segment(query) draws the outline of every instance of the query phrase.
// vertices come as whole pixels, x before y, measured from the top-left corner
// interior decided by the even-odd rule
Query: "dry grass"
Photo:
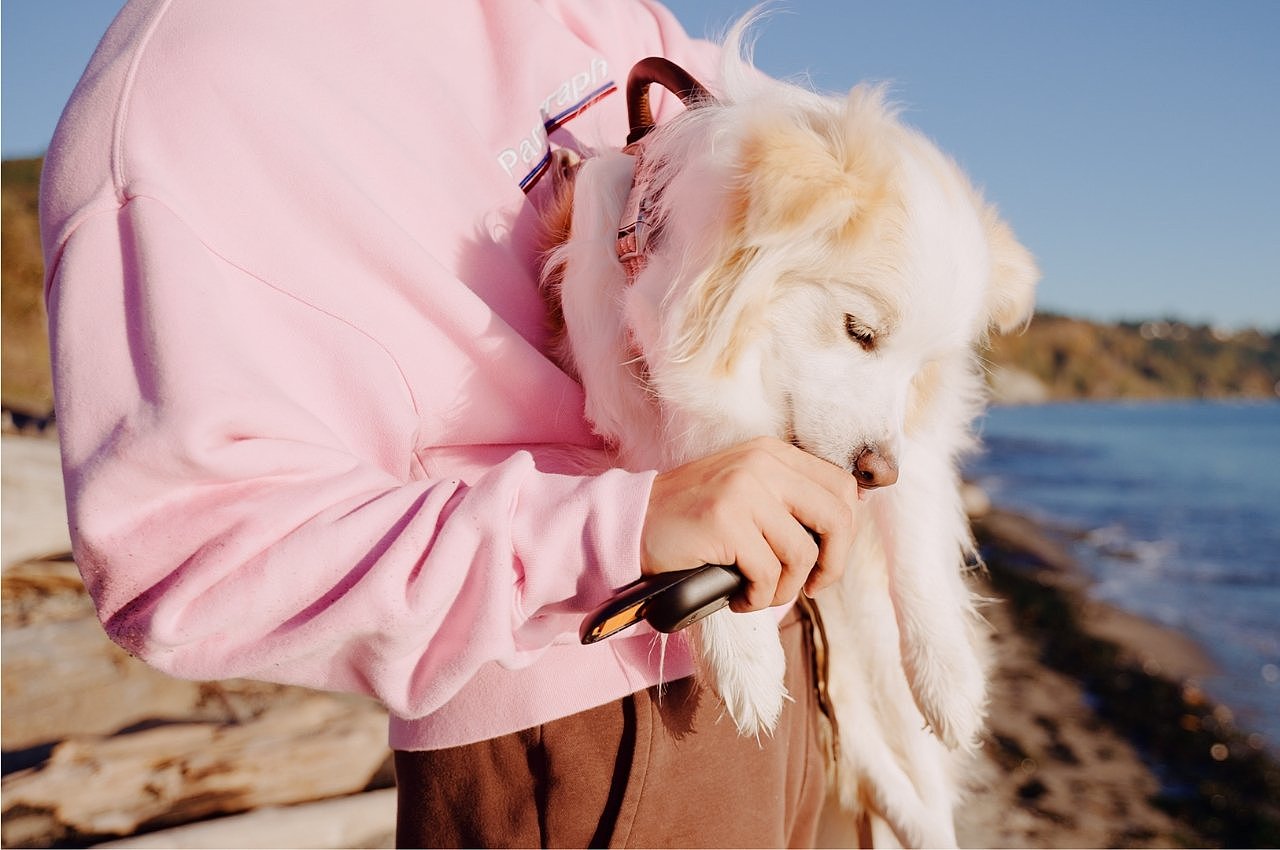
[[[2,214],[0,218],[0,242],[3,246],[0,293],[3,303],[2,395],[4,408],[34,415],[44,415],[52,410],[53,402],[46,320],[42,291],[43,268],[38,219],[38,188],[41,160],[5,160],[1,174]]]

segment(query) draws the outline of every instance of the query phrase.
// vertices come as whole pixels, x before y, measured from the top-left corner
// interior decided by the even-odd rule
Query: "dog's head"
[[[655,187],[657,229],[643,268],[624,294],[626,325],[665,413],[677,456],[764,433],[782,437],[855,473],[867,488],[894,482],[904,437],[929,428],[934,418],[970,414],[977,346],[989,332],[1015,329],[1030,317],[1037,271],[1033,259],[955,165],[922,135],[902,124],[877,87],[857,87],[845,98],[829,98],[738,69],[720,101],[692,109],[656,130],[646,142],[645,166]]]

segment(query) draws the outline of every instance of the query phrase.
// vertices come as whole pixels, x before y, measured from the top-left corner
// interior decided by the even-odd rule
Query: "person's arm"
[[[99,150],[87,144],[90,157],[49,168],[57,211],[49,235],[49,302],[60,427],[75,555],[109,633],[122,645],[165,671],[191,678],[249,677],[374,694],[400,716],[421,716],[446,702],[483,664],[526,665],[555,640],[575,640],[580,618],[613,590],[641,575],[642,535],[673,548],[643,569],[673,568],[681,559],[705,557],[707,535],[695,532],[688,547],[678,541],[691,526],[669,530],[660,518],[684,509],[662,496],[651,502],[654,472],[556,475],[517,447],[433,446],[418,437],[431,422],[463,414],[467,399],[424,397],[377,335],[232,261],[151,190],[164,191],[164,178],[111,187],[92,205],[71,202]],[[462,353],[445,349],[451,332],[426,323],[417,357],[457,362]],[[462,466],[428,462],[435,449],[446,449]],[[423,280],[420,285],[449,287],[458,281]],[[181,208],[200,210],[197,192]]]
[[[427,478],[415,455],[422,404],[447,409],[447,400],[415,399],[389,353],[357,327],[283,292],[219,256],[159,200],[136,196],[118,209],[104,209],[82,220],[53,258],[49,304],[71,527],[77,559],[109,634],[125,647],[164,671],[190,678],[248,677],[374,694],[400,715],[419,716],[442,704],[487,661],[516,667],[530,662],[554,634],[574,639],[581,614],[638,573],[638,538],[653,475],[614,471],[590,477],[544,473],[521,451],[470,481]]]

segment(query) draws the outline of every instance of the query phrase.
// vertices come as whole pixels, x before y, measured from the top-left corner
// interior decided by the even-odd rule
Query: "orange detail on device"
[[[732,596],[742,588],[744,580],[736,568],[722,565],[704,565],[693,569],[667,572],[644,577],[624,587],[584,619],[580,632],[582,644],[590,644],[606,638],[643,620],[659,631],[669,633],[681,630],[728,604]]]

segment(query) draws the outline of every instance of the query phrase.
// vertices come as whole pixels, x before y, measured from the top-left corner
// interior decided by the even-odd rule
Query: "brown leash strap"
[[[816,603],[803,593],[798,597],[797,605],[809,622],[808,636],[812,647],[812,655],[813,677],[819,710],[826,719],[829,731],[828,753],[833,774],[838,769],[840,750],[838,722],[828,688],[830,667],[829,644],[821,615]]]
[[[678,96],[687,107],[693,107],[699,103],[713,100],[707,89],[686,71],[668,60],[660,57],[647,57],[634,65],[629,74],[626,91],[630,131],[627,137],[627,144],[632,145],[650,132],[655,125],[649,100],[649,87],[656,82]]]

